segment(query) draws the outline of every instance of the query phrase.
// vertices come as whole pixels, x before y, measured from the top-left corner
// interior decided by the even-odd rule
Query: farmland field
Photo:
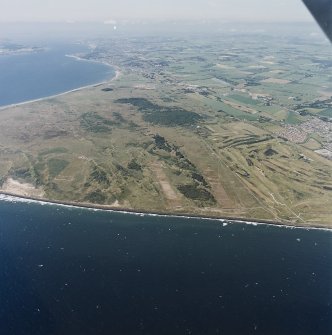
[[[318,150],[332,151],[331,119],[332,93],[332,66],[322,61],[330,59],[331,47],[325,40],[303,35],[294,43],[293,37],[263,34],[238,34],[229,32],[223,33],[145,36],[132,35],[84,41],[97,45],[92,52],[79,56],[86,59],[108,63],[117,68],[118,76],[110,82],[37,102],[3,108],[0,114],[0,180],[3,192],[12,192],[8,179],[32,185],[45,199],[169,213],[268,220],[294,224],[332,226],[332,161]]]

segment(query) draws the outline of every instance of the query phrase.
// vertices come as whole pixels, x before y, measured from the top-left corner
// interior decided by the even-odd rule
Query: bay
[[[0,56],[0,106],[4,106],[42,98],[66,92],[71,90],[109,80],[114,76],[114,69],[107,65],[100,63],[89,61],[79,60],[69,56],[80,52],[89,51],[85,46],[77,44],[61,45],[57,44],[44,47],[44,51],[14,55],[4,55]]]
[[[332,333],[332,232],[318,229],[294,229],[269,225],[250,225],[243,223],[227,221],[143,215],[93,210],[45,204],[7,201],[0,200],[0,334],[7,334],[235,334],[258,334],[307,335]]]

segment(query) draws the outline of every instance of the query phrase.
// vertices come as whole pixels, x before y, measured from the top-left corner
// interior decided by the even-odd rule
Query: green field
[[[112,63],[122,74],[108,83],[57,97],[1,110],[0,117],[0,179],[2,191],[22,194],[33,187],[46,199],[170,213],[271,220],[290,224],[332,226],[332,161],[315,150],[332,150],[331,137],[332,69],[322,67],[317,60],[317,46],[304,38],[293,48],[289,57],[289,40],[272,36],[259,40],[261,47],[256,49],[253,36],[212,35],[182,37],[157,36],[152,40],[145,36],[94,40],[97,46],[92,54],[86,54],[84,58]],[[330,58],[330,46],[322,42],[319,46],[319,59]],[[13,180],[23,184],[22,191],[13,188]]]

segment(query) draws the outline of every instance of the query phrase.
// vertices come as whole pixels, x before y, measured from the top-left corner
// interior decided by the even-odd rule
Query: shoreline
[[[232,221],[235,223],[240,223],[254,225],[254,226],[261,225],[274,226],[283,228],[298,229],[312,229],[328,231],[332,232],[332,227],[327,227],[322,224],[317,224],[299,225],[283,222],[271,220],[251,219],[247,219],[239,217],[225,217],[194,214],[178,213],[170,213],[159,211],[151,211],[127,208],[108,205],[102,205],[69,201],[49,200],[51,199],[41,198],[30,196],[24,196],[9,192],[0,191],[0,195],[11,197],[21,200],[28,200],[41,204],[56,205],[70,207],[79,209],[98,210],[109,212],[128,214],[143,216],[150,216],[169,217],[193,219],[211,220],[224,222],[225,227],[228,223],[224,221]],[[5,200],[0,198],[0,201]]]
[[[106,65],[110,67],[114,70],[114,75],[111,79],[100,82],[83,86],[63,92],[52,95],[30,100],[25,101],[17,103],[1,106],[0,107],[0,111],[3,110],[17,107],[32,103],[44,101],[68,94],[72,93],[86,89],[97,87],[101,85],[108,84],[118,79],[122,73],[120,68],[114,65],[109,64],[102,62],[95,61],[91,60],[78,59],[76,60],[81,60],[93,62]],[[68,57],[70,57],[74,58],[74,56],[70,56],[66,55]]]
[[[328,226],[323,224],[318,223],[298,224],[287,221],[261,220],[263,219],[248,218],[232,216],[217,216],[198,214],[178,213],[163,211],[150,211],[142,209],[132,209],[119,206],[91,204],[72,201],[66,201],[52,200],[37,196],[21,195],[13,192],[9,192],[0,190],[0,195],[12,197],[25,200],[30,200],[39,203],[54,205],[67,206],[78,208],[94,210],[100,210],[104,211],[125,213],[139,215],[186,218],[193,219],[200,219],[220,221],[231,221],[255,225],[271,225],[281,227],[285,227],[303,229],[319,229],[332,231],[332,226]],[[53,95],[21,102],[4,106],[0,106],[0,111],[21,106],[32,103],[44,101],[87,89],[95,88],[102,85],[106,85],[118,79],[122,75],[122,71],[118,66],[95,60],[86,59],[73,55],[65,55],[66,57],[70,57],[80,61],[93,62],[105,65],[111,67],[114,71],[114,75],[108,80],[80,87],[59,93]]]

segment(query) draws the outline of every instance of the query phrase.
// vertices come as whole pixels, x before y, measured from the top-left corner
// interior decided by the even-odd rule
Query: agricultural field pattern
[[[219,33],[195,33],[148,35],[144,36],[124,35],[83,41],[90,46],[90,52],[75,56],[112,65],[117,71],[117,77],[106,83],[63,95],[25,104],[3,108],[0,114],[0,183],[2,192],[56,201],[160,213],[237,218],[249,220],[270,220],[286,224],[311,225],[332,227],[332,71],[331,46],[327,41],[307,35],[299,36],[263,33],[255,34]]]

